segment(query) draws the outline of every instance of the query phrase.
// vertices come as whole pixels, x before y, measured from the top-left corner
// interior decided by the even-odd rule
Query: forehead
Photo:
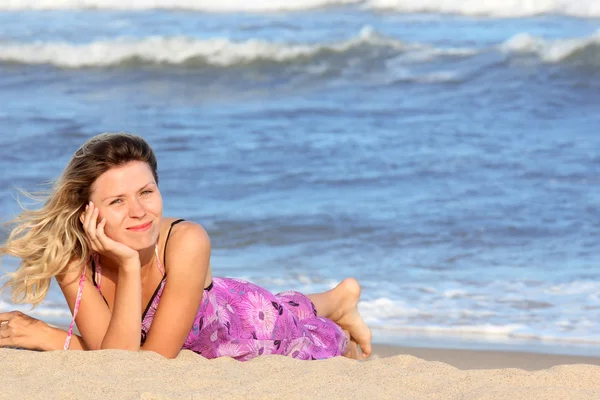
[[[131,191],[137,191],[143,186],[149,183],[155,183],[151,168],[147,163],[139,161],[133,161],[122,166],[114,167],[105,172],[96,179],[91,189],[92,194],[107,196],[114,194],[122,194]]]

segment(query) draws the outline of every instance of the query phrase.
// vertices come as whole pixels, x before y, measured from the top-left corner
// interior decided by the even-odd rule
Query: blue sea
[[[345,277],[354,276],[364,285],[360,311],[374,331],[374,342],[416,346],[529,350],[549,353],[600,354],[600,2],[593,0],[471,1],[449,0],[220,0],[0,0],[0,223],[18,214],[17,188],[36,191],[58,176],[78,146],[98,132],[127,131],[143,135],[156,150],[166,215],[200,222],[211,236],[213,275],[246,278],[275,292],[290,289],[311,293],[329,289]],[[45,302],[31,314],[54,324],[67,324],[71,317],[60,292],[54,284]],[[12,304],[8,293],[1,294],[0,311],[29,308]],[[17,268],[18,260],[6,258],[1,265],[6,270]]]

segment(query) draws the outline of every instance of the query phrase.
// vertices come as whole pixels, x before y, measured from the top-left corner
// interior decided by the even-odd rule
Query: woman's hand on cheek
[[[84,230],[90,242],[93,251],[112,259],[121,266],[128,265],[134,263],[139,263],[139,255],[137,251],[121,243],[117,242],[106,236],[104,229],[106,225],[106,220],[104,217],[98,224],[99,211],[97,207],[90,201],[80,219],[83,225]]]

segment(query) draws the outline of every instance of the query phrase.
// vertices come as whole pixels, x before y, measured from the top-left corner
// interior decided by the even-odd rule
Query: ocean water
[[[364,285],[360,311],[374,330],[374,341],[409,345],[522,349],[579,354],[600,354],[600,2],[593,0],[472,1],[326,0],[221,1],[159,0],[0,0],[0,222],[6,222],[17,214],[16,187],[34,191],[58,175],[75,150],[89,137],[104,131],[130,131],[144,136],[157,151],[165,214],[201,222],[212,238],[214,275],[246,278],[275,291],[293,289],[308,292],[325,291],[347,276],[354,276]],[[54,285],[45,303],[31,313],[52,323],[66,324],[71,318],[59,290]],[[1,294],[0,311],[29,308],[10,304],[8,293]],[[12,270],[18,260],[5,259],[1,267]]]

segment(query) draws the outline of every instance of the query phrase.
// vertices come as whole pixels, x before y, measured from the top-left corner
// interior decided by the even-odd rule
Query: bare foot
[[[354,340],[352,340],[348,331],[344,330],[344,332],[346,335],[348,339],[348,344],[346,353],[344,355],[345,357],[353,359],[358,359],[361,357],[360,356],[357,344]]]
[[[362,358],[366,358],[370,356],[372,351],[371,345],[372,335],[370,328],[366,324],[360,315],[357,307],[361,292],[360,284],[353,278],[346,278],[332,290],[340,299],[340,306],[335,314],[331,319],[343,329],[348,331],[350,336],[350,342],[349,346],[354,342],[355,347],[357,342],[363,354]]]

